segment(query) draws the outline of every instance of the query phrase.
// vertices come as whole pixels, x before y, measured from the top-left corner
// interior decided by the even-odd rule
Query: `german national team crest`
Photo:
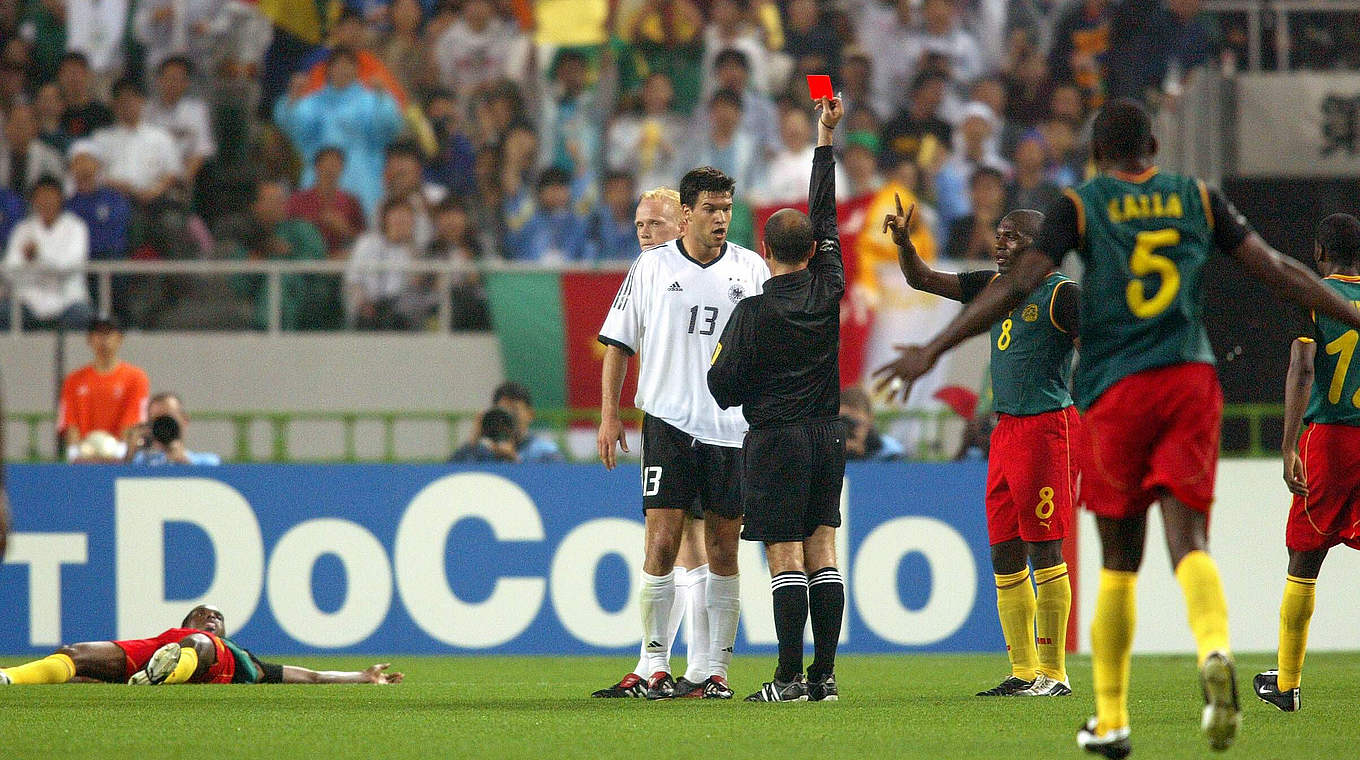
[[[1022,319],[1026,322],[1035,322],[1038,318],[1038,305],[1030,303],[1026,306],[1022,314]]]
[[[728,292],[728,296],[734,304],[742,300],[745,296],[744,286],[738,282],[733,282],[730,286]]]

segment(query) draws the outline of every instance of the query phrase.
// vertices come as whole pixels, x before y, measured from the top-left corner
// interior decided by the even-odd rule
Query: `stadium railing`
[[[233,430],[234,447],[223,458],[234,463],[346,462],[417,463],[442,462],[466,441],[479,412],[414,411],[356,412],[196,411],[194,422],[226,424]],[[1274,404],[1228,404],[1224,410],[1224,427],[1240,434],[1225,437],[1224,455],[1259,458],[1275,455],[1277,446],[1264,444],[1282,418],[1283,406]],[[947,425],[958,421],[951,411],[898,410],[877,415],[881,431],[905,424],[915,425],[917,460],[942,461],[954,454]],[[48,412],[10,412],[5,415],[7,428],[23,430],[18,448],[11,446],[10,453],[19,453],[19,461],[39,462],[52,460],[51,432],[55,414]],[[580,431],[592,439],[600,417],[597,409],[551,409],[537,411],[538,421],[556,439],[570,461],[594,462],[594,453],[584,454],[569,444],[570,431]],[[444,425],[449,450],[442,456],[411,457],[398,454],[398,426],[406,423]],[[329,423],[340,427],[340,454],[330,457],[303,457],[293,454],[293,428],[300,423]],[[374,456],[361,453],[360,432],[377,425],[381,441]],[[254,432],[261,423],[270,431],[263,445]],[[635,425],[641,416],[631,409],[624,420]]]

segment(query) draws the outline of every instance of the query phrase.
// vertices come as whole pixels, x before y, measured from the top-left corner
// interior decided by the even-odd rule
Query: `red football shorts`
[[[1088,493],[1083,502],[1099,517],[1121,519],[1142,516],[1163,488],[1192,509],[1207,514],[1212,504],[1220,438],[1222,394],[1213,365],[1203,363],[1183,363],[1140,372],[1120,380],[1108,390],[1082,415],[1089,442],[1089,466],[1083,468]]]
[[[1360,549],[1360,426],[1312,423],[1306,428],[1299,441],[1299,450],[1309,491],[1308,497],[1294,495],[1286,529],[1286,547],[1294,551],[1311,551],[1325,549],[1341,544]]]
[[[172,628],[154,638],[134,640],[114,641],[125,653],[125,680],[145,667],[156,650],[168,643],[176,643],[193,634],[200,634],[209,637],[213,643],[216,651],[215,663],[204,673],[189,680],[193,683],[231,683],[234,674],[235,662],[233,654],[217,637],[196,629],[184,628]]]
[[[1063,409],[1030,416],[1001,415],[991,436],[986,503],[989,540],[992,545],[1018,538],[1030,543],[1062,539],[1067,536],[1077,492],[1079,431],[1082,420],[1073,406]]]

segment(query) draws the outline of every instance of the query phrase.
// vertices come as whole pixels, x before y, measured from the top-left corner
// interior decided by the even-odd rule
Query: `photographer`
[[[516,422],[510,413],[498,407],[494,407],[483,413],[479,425],[479,438],[458,449],[450,459],[450,463],[493,463],[498,462],[517,463],[521,461],[517,448],[519,441]]]
[[[894,438],[883,435],[876,429],[871,400],[865,391],[858,387],[849,387],[841,390],[839,416],[846,426],[846,459],[853,461],[899,461],[904,458],[905,452],[903,445]]]
[[[176,464],[215,466],[222,464],[219,455],[208,452],[197,452],[189,450],[183,441],[188,421],[181,399],[175,393],[163,392],[152,397],[148,403],[147,410],[148,422],[138,427],[133,438],[138,447],[132,451],[129,461],[132,465],[153,466]]]

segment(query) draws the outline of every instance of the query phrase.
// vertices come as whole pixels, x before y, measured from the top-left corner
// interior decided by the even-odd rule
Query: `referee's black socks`
[[[822,679],[834,672],[834,663],[842,624],[845,600],[843,580],[837,568],[833,566],[828,566],[811,573],[808,578],[808,599],[814,642],[814,659],[807,671],[808,680],[814,682]]]
[[[802,674],[803,636],[809,613],[809,591],[807,574],[800,571],[790,571],[777,574],[771,578],[775,626],[778,642],[778,668],[775,675],[777,681],[790,682]]]

